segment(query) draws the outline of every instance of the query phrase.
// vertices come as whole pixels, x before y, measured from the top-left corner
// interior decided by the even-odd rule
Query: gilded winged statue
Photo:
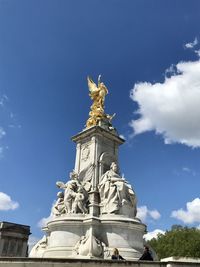
[[[98,125],[99,121],[100,121],[107,118],[107,114],[105,114],[104,109],[105,96],[108,94],[108,90],[104,84],[104,83],[100,81],[101,75],[99,75],[98,80],[98,85],[96,85],[94,81],[89,77],[87,77],[88,82],[89,94],[89,95],[93,101],[93,103],[91,107],[91,110],[89,114],[89,119],[87,120],[86,127],[88,128],[92,126]]]
[[[99,75],[98,80],[98,86],[95,84],[93,80],[89,77],[87,78],[88,82],[88,86],[89,88],[90,94],[89,94],[91,98],[96,106],[100,106],[103,110],[104,108],[105,97],[108,93],[108,90],[104,84],[104,83],[100,81],[101,75]]]

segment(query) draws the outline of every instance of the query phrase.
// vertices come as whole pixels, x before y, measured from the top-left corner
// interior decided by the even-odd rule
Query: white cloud
[[[3,155],[3,150],[4,150],[2,146],[0,146],[0,159]]]
[[[48,222],[52,220],[54,217],[52,211],[52,209],[56,202],[56,200],[54,200],[52,204],[51,211],[50,215],[47,217],[42,218],[37,224],[38,227],[42,228],[46,226]]]
[[[4,127],[0,127],[0,141],[6,134],[6,133],[4,129],[2,128]],[[1,144],[0,142],[0,158],[4,157],[3,156],[4,148],[5,147],[1,145]]]
[[[3,118],[3,121],[4,123],[0,125],[0,157],[1,159],[4,155],[4,152],[8,147],[6,143],[6,139],[5,137],[7,134],[7,132],[11,131],[12,128],[20,129],[21,127],[21,126],[18,122],[17,115],[14,114],[10,109],[9,104],[8,106],[9,98],[4,94],[2,95],[0,95],[0,114]]]
[[[200,49],[193,51],[198,55],[196,56],[200,57]]]
[[[5,94],[1,96],[0,97],[0,106],[3,107],[4,107],[5,103],[5,102],[9,100],[7,96]]]
[[[193,170],[187,167],[183,167],[182,170],[184,172],[189,174],[193,176],[196,176],[196,172]]]
[[[5,130],[1,127],[0,128],[0,139],[4,137],[6,134]]]
[[[119,137],[125,140],[126,140],[125,136],[121,134],[120,133]]]
[[[158,134],[162,135],[166,144],[175,143],[180,143],[192,147],[200,147],[200,69],[200,60],[192,62],[181,62],[176,65],[177,72],[169,78],[166,77],[163,83],[157,83],[153,84],[145,82],[137,83],[131,91],[130,96],[132,100],[138,102],[139,108],[137,112],[140,116],[139,118],[130,122],[130,125],[133,129],[135,135],[154,130]]]
[[[181,169],[185,172],[190,172],[191,171],[188,167],[184,167]]]
[[[177,65],[172,64],[170,67],[165,70],[165,74],[167,77],[168,73],[171,77],[172,73],[173,75],[176,74],[177,71],[176,66]]]
[[[153,211],[149,210],[149,215],[155,220],[159,219],[161,217],[160,213],[156,210],[151,210]]]
[[[200,223],[200,199],[198,198],[197,198],[190,202],[187,202],[186,205],[186,210],[181,209],[172,211],[171,216],[172,217],[182,221],[182,222],[190,224],[195,223]]]
[[[138,207],[137,210],[137,217],[143,222],[147,222],[145,221],[149,218],[156,220],[157,220],[161,217],[160,213],[156,210],[150,210],[146,207],[148,206],[140,206],[142,207]]]
[[[37,226],[41,228],[45,227],[49,221],[53,219],[53,215],[51,213],[50,216],[42,218],[38,223]]]
[[[30,252],[33,247],[41,238],[33,236],[30,236],[28,240],[28,241],[29,250]]]
[[[198,49],[194,49],[194,47],[196,47],[199,43],[196,37],[193,42],[187,43],[184,45],[184,48],[188,49],[192,49],[196,54],[199,58],[200,56],[200,50]]]
[[[198,41],[196,37],[193,42],[187,43],[183,46],[186,48],[187,48],[191,49],[195,47],[198,43]]]
[[[11,197],[8,195],[2,192],[0,192],[0,211],[14,210],[18,208],[19,207],[19,203],[12,200],[11,201]]]
[[[158,234],[165,234],[165,231],[158,229],[153,230],[155,231],[149,232],[148,233],[144,235],[144,239],[147,241],[151,240],[153,238],[157,238],[158,236]]]

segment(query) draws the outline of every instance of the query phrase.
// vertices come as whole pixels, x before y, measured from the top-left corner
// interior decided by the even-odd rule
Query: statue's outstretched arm
[[[56,184],[58,188],[60,188],[65,189],[66,187],[66,186],[63,182],[59,181],[57,181]]]

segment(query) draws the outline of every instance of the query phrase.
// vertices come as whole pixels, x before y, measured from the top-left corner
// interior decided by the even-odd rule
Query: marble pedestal
[[[117,247],[124,258],[133,260],[139,258],[143,249],[143,244],[142,240],[145,229],[145,225],[141,223],[138,219],[132,219],[121,216],[117,216],[103,215],[99,217],[95,217],[90,215],[67,215],[60,218],[56,218],[48,223],[46,228],[44,230],[46,233],[47,241],[42,250],[40,248],[40,257],[51,258],[69,258],[73,257],[84,258],[110,258],[113,248]],[[88,237],[87,242],[83,244],[82,251],[79,250],[79,254],[77,254],[76,248],[81,239],[86,236]],[[102,250],[95,247],[101,244]]]

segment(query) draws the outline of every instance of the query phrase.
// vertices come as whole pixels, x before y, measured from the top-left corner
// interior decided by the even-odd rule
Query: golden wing
[[[93,95],[97,93],[99,90],[97,86],[89,76],[87,77],[88,83],[88,87],[90,92],[90,96],[93,97]]]

